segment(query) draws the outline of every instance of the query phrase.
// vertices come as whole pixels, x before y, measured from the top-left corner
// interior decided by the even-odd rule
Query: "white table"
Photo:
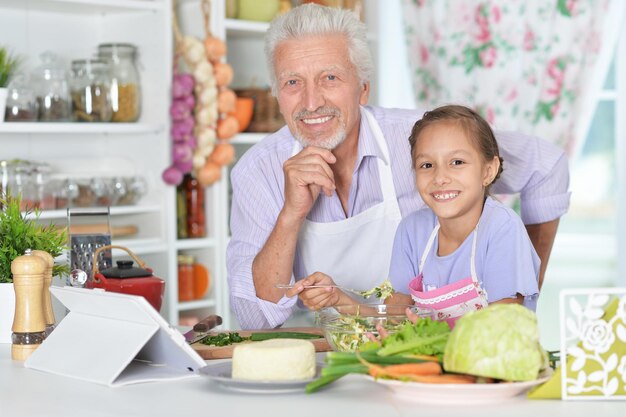
[[[347,377],[314,394],[299,393],[266,395],[237,393],[223,388],[205,378],[201,377],[172,382],[148,383],[112,388],[24,368],[22,363],[10,360],[10,344],[0,344],[0,417],[114,417],[130,417],[225,416],[320,417],[345,416],[350,417],[373,416],[381,417],[398,416],[440,417],[458,415],[465,417],[503,416],[508,417],[530,417],[551,416],[584,417],[595,416],[602,417],[623,416],[626,411],[626,401],[582,401],[573,402],[544,400],[540,401],[517,398],[506,403],[495,405],[469,406],[428,406],[407,402],[394,397],[387,388],[357,377]]]

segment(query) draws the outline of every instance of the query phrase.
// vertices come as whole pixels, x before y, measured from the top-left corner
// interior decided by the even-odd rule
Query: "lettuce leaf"
[[[400,330],[382,340],[382,347],[378,353],[381,356],[386,356],[400,354],[429,355],[442,358],[448,338],[450,334],[450,329],[447,323],[434,321],[429,318],[421,318],[415,324],[408,322]]]

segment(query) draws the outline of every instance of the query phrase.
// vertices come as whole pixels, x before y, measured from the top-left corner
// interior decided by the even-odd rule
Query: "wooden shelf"
[[[215,300],[211,299],[202,299],[198,300],[184,302],[180,302],[178,307],[179,311],[185,311],[204,308],[209,308],[217,306]]]
[[[190,238],[188,239],[178,239],[175,244],[176,250],[187,250],[200,249],[210,247],[216,247],[216,240],[213,238]]]
[[[0,124],[0,133],[39,134],[97,134],[107,136],[107,135],[134,134],[148,134],[161,133],[166,126],[159,124],[129,123],[69,123],[17,122],[6,122]]]
[[[133,214],[152,213],[161,211],[162,207],[158,205],[136,205],[134,206],[119,206],[111,207],[110,212],[111,216],[120,215]],[[60,209],[58,210],[44,210],[40,211],[39,220],[67,218],[67,209]],[[28,218],[35,218],[34,213],[29,213]]]
[[[71,14],[89,14],[89,15],[113,12],[152,11],[161,10],[165,7],[165,3],[152,0],[4,0],[2,6],[10,8],[28,10],[34,9],[38,11]]]

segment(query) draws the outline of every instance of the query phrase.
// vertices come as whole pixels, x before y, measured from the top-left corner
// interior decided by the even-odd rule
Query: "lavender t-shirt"
[[[479,223],[475,263],[478,281],[487,294],[489,303],[508,298],[515,298],[517,293],[524,295],[524,305],[534,311],[536,307],[540,262],[521,220],[515,212],[489,196],[486,201]],[[419,263],[428,240],[437,222],[437,218],[429,207],[415,212],[403,219],[397,229],[392,256],[389,276],[395,290],[409,295],[408,283],[419,274]],[[460,246],[451,254],[444,256],[437,256],[438,238],[435,239],[426,259],[423,270],[424,291],[433,290],[471,276],[470,267],[473,233],[471,233]]]

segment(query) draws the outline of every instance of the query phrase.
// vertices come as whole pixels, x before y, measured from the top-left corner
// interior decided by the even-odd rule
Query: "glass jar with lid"
[[[0,211],[3,206],[2,200],[7,197],[8,193],[8,186],[11,176],[12,167],[10,161],[6,160],[0,160]]]
[[[21,211],[32,210],[39,207],[37,190],[33,174],[33,165],[30,161],[18,160],[13,163],[14,168],[12,180],[8,187],[12,196],[21,196],[20,204]]]
[[[194,297],[194,265],[195,261],[194,256],[179,254],[177,258],[178,264],[178,301],[183,302],[192,300]]]
[[[109,71],[109,66],[106,61],[98,59],[72,60],[70,87],[72,103],[73,120],[80,122],[110,122],[112,118],[113,113],[110,96],[110,89],[111,81]]]
[[[20,74],[13,78],[8,87],[8,95],[6,104],[5,121],[10,122],[29,122],[36,121],[38,117],[38,105],[33,91],[30,84],[30,78],[24,74]]]
[[[110,67],[111,81],[111,102],[113,111],[112,122],[132,122],[137,121],[140,115],[141,107],[141,90],[139,73],[136,64],[136,58],[137,50],[134,45],[122,43],[107,43],[98,46],[98,57],[107,61]]]
[[[56,203],[55,204],[54,194],[51,189],[50,182],[51,166],[45,163],[38,163],[33,165],[32,172],[31,174],[34,188],[35,207],[44,210],[48,210],[55,209]]]
[[[204,188],[194,176],[188,174],[184,177],[182,185],[185,191],[186,198],[187,228],[187,238],[200,238],[206,236],[205,205],[205,197]]]
[[[45,122],[66,122],[70,120],[71,109],[69,89],[67,79],[67,72],[60,59],[57,55],[48,51],[40,55],[41,61],[41,65],[34,70],[33,77],[33,87],[38,104],[38,120]]]

